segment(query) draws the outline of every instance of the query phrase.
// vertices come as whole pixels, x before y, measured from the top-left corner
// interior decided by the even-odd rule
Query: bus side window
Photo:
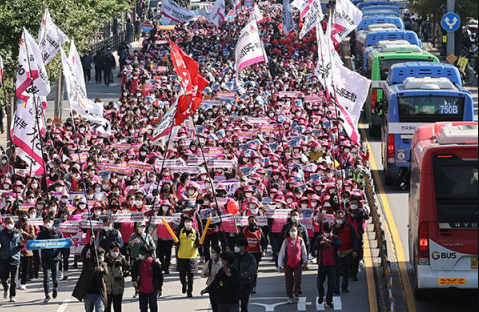
[[[418,215],[419,202],[420,194],[420,187],[421,173],[419,169],[417,161],[414,154],[416,154],[411,149],[411,172],[410,195],[410,204],[414,205],[414,213],[417,219]]]

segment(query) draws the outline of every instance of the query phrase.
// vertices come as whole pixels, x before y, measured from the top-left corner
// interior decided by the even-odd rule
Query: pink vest
[[[301,265],[302,253],[301,246],[301,242],[299,238],[295,240],[291,239],[293,238],[288,238],[287,242],[287,246],[286,250],[287,254],[287,265],[292,268],[295,268]]]

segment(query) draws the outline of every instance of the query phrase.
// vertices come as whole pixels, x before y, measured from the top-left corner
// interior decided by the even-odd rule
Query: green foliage
[[[447,0],[416,0],[411,2],[411,10],[419,12],[422,16],[428,15],[432,15],[434,21],[439,21],[442,16],[446,11],[447,7]],[[456,12],[460,15],[462,20],[464,21],[468,18],[478,18],[478,0],[456,0]]]
[[[35,38],[37,38],[42,18],[46,7],[48,7],[53,21],[69,38],[73,38],[77,47],[80,52],[86,50],[89,42],[89,37],[95,33],[99,28],[103,26],[104,22],[118,16],[119,13],[128,11],[131,7],[129,0],[0,0],[0,53],[4,60],[7,86],[10,94],[12,94],[13,86],[8,80],[15,79],[15,70],[18,59],[19,41],[24,26]],[[55,79],[60,72],[61,68],[61,63],[58,55],[47,67],[51,80]]]

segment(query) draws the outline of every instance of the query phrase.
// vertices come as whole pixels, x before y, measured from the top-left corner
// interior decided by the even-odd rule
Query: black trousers
[[[253,282],[253,287],[256,288],[258,279],[259,264],[260,264],[262,257],[262,252],[258,252],[256,253],[252,253],[256,261],[256,271]]]
[[[251,286],[245,286],[247,287],[242,287],[244,288],[240,290],[240,304],[241,312],[248,312],[248,307],[251,291]]]
[[[32,263],[33,256],[29,257],[21,257],[20,263],[20,267],[21,273],[20,271],[21,281],[21,285],[26,285],[28,278],[29,268],[31,265],[31,261]]]
[[[327,287],[326,301],[327,303],[331,303],[332,301],[334,290],[336,270],[335,266],[320,266],[318,269],[317,286],[319,298],[323,298],[325,293],[324,284],[325,283],[327,277],[327,283],[328,289]]]
[[[101,83],[102,81],[102,68],[100,67],[95,67],[95,79],[96,83]]]
[[[62,260],[60,263],[60,271],[64,272],[68,272],[69,268],[69,264],[70,248],[63,248],[62,250],[61,248]]]
[[[164,271],[168,271],[171,263],[172,249],[173,245],[173,241],[171,240],[164,240],[158,239],[157,246],[157,251],[156,249],[157,256],[161,264],[161,266]]]
[[[182,285],[187,285],[187,291],[188,293],[192,293],[193,291],[194,277],[194,273],[190,271],[184,270],[182,270],[178,273],[180,273],[180,281]]]
[[[1,260],[1,270],[0,275],[2,283],[5,291],[9,288],[7,281],[10,276],[11,283],[10,288],[10,297],[15,297],[16,295],[16,291],[17,285],[16,285],[18,270],[19,272],[19,264],[21,264],[17,261],[13,261],[10,257],[9,259],[5,259]]]
[[[342,271],[343,279],[342,278],[341,288],[343,289],[347,289],[349,284],[350,272],[352,258],[352,253],[344,257],[338,257],[338,263],[336,266],[335,287],[335,291],[339,293],[340,277],[340,271]]]
[[[112,69],[107,67],[108,68],[104,68],[103,71],[104,77],[104,81],[105,85],[109,86],[109,85],[111,81],[111,73]]]
[[[122,304],[123,294],[116,295],[108,294],[107,299],[108,300],[107,305],[105,308],[105,312],[111,312],[112,308],[111,310],[112,305],[113,307],[114,312],[121,312],[122,310]]]
[[[217,312],[219,311],[218,307],[217,294],[215,293],[209,293],[210,305],[211,303],[212,310],[213,312]]]
[[[350,273],[350,276],[354,278],[357,278],[357,275],[359,271],[359,266],[360,260],[362,260],[364,255],[363,238],[361,237],[358,242],[359,247],[358,255],[356,259],[353,258],[352,261]]]

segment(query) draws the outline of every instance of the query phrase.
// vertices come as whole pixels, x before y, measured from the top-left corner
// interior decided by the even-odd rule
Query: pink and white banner
[[[299,36],[301,40],[302,39],[316,26],[317,21],[321,22],[323,19],[324,15],[322,11],[321,5],[321,1],[319,0],[313,0],[310,5],[310,8],[306,15],[303,23],[303,27]]]
[[[195,17],[195,13],[192,12],[182,7],[173,1],[171,0],[164,0],[162,4],[161,13],[163,15],[171,19],[176,22],[181,23],[185,23],[190,21]]]
[[[44,65],[47,65],[51,62],[58,52],[63,43],[68,41],[68,37],[63,33],[61,29],[54,24],[51,18],[48,8],[47,7],[44,14],[39,32],[38,39],[38,43],[40,47],[43,58]]]
[[[255,20],[252,20],[245,26],[241,32],[236,48],[235,53],[235,68],[237,74],[244,68],[256,63],[260,62],[267,61],[266,56],[264,49],[263,44],[260,38],[257,24]]]

